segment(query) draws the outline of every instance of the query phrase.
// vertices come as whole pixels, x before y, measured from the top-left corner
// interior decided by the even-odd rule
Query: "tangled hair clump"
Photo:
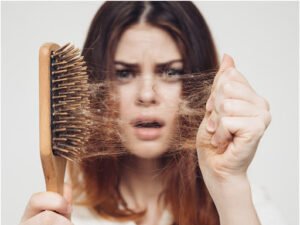
[[[89,83],[89,105],[83,112],[87,121],[86,126],[89,135],[84,139],[89,140],[81,146],[81,151],[76,154],[70,159],[78,162],[98,157],[107,157],[124,155],[128,153],[122,142],[119,126],[120,122],[119,115],[119,108],[118,97],[113,94],[114,81],[106,81],[95,83]],[[194,151],[197,131],[205,113],[205,104],[210,92],[210,88],[215,74],[215,71],[190,74],[183,74],[176,78],[175,82],[181,81],[183,85],[182,98],[177,110],[177,129],[174,133],[172,140],[170,140],[170,151],[166,154],[174,154],[181,151]],[[170,82],[174,82],[174,78],[170,78]]]
[[[95,182],[95,186],[100,185],[102,188],[94,192],[84,192],[88,197],[81,203],[88,205],[92,204],[98,213],[107,216],[113,215],[117,216],[121,219],[135,218],[143,213],[134,213],[126,207],[126,203],[120,193],[118,187],[120,180],[120,166],[126,159],[129,154],[122,143],[120,136],[118,117],[118,99],[113,94],[112,89],[115,84],[111,81],[104,81],[90,84],[90,105],[89,109],[86,113],[87,120],[91,121],[89,129],[90,133],[87,144],[83,147],[82,153],[76,160],[82,168],[75,169],[73,165],[73,181],[77,179],[74,177],[83,172],[85,181],[82,182],[86,185],[85,191],[89,189],[87,186],[94,186],[90,182]],[[216,71],[213,70],[199,73],[179,75],[183,86],[182,98],[178,107],[177,116],[177,129],[170,143],[169,151],[162,156],[163,169],[157,173],[167,178],[166,183],[178,182],[171,179],[177,179],[174,175],[182,174],[181,179],[189,180],[190,184],[196,186],[195,173],[201,178],[196,156],[196,149],[195,145],[198,128],[205,114],[205,106]],[[96,196],[108,196],[111,191],[111,199],[118,199],[115,203],[110,202],[112,209],[102,209],[108,199],[95,201]],[[116,213],[114,209],[116,202],[122,203],[126,210]],[[77,182],[77,195],[82,194],[81,183]],[[202,181],[201,187],[206,191],[206,188]],[[171,195],[171,192],[167,192],[165,196]],[[90,177],[92,173],[94,177]],[[107,191],[104,195],[104,190]],[[110,187],[114,184],[113,188]]]
[[[82,147],[82,154],[78,154],[74,161],[82,161],[98,157],[103,157],[120,156],[128,153],[121,141],[121,136],[119,126],[119,107],[118,98],[112,91],[114,85],[112,81],[102,81],[104,82],[92,83],[90,85],[90,95],[89,108],[84,112],[86,120],[89,121],[89,136],[85,138],[89,140]],[[182,98],[178,107],[177,114],[177,124],[175,133],[170,143],[171,144],[170,151],[166,154],[175,154],[176,152],[187,151],[194,151],[197,131],[205,113],[205,104],[210,92],[210,88],[215,74],[215,70],[210,72],[206,72],[180,75],[179,79],[183,84]]]

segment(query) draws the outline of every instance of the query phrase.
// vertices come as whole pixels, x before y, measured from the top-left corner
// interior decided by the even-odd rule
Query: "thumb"
[[[218,71],[218,74],[224,72],[225,69],[226,71],[226,69],[231,67],[235,67],[235,64],[233,59],[230,55],[226,54],[224,54],[222,60],[220,67]]]
[[[221,74],[227,69],[231,67],[235,67],[233,59],[230,55],[224,54],[222,59],[220,67],[218,71],[214,80],[213,87],[214,87],[219,79]]]
[[[220,77],[223,72],[227,69],[231,67],[235,67],[234,61],[232,57],[226,54],[224,54],[222,59],[221,64],[217,73],[214,79],[213,85],[212,87],[212,91],[215,88],[216,84]]]
[[[217,73],[214,79],[211,89],[211,93],[215,90],[217,83],[220,78],[221,74],[228,68],[233,67],[235,67],[235,64],[233,58],[227,54],[224,54],[222,59],[221,64]],[[206,109],[207,111],[211,111],[213,106],[212,99],[212,94],[211,94],[208,99],[206,105]]]

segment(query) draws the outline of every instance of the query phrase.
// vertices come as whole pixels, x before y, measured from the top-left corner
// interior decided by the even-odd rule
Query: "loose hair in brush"
[[[66,159],[73,160],[77,160],[84,151],[87,139],[89,135],[89,120],[87,116],[89,107],[89,96],[88,77],[85,63],[82,56],[80,56],[80,51],[71,44],[67,44],[61,47],[54,43],[47,43],[41,46],[39,53],[39,94],[40,128],[40,152],[47,190],[62,194],[66,163]]]
[[[184,73],[181,77],[183,87],[181,104],[178,111],[178,128],[169,151],[159,159],[165,168],[159,174],[165,182],[165,189],[161,194],[160,200],[170,207],[175,220],[174,224],[187,225],[194,224],[219,225],[218,213],[205,185],[198,164],[195,145],[197,130],[204,116],[206,101],[210,93],[210,88],[218,66],[217,54],[210,31],[204,19],[198,9],[192,2],[153,1],[116,2],[112,1],[103,3],[97,12],[91,24],[82,53],[87,63],[89,72],[89,81],[92,92],[90,98],[90,116],[93,123],[90,128],[91,132],[86,147],[86,152],[79,166],[73,165],[71,172],[74,191],[78,201],[87,206],[103,217],[118,219],[124,221],[131,219],[138,220],[146,211],[134,212],[128,208],[126,203],[118,188],[121,174],[120,164],[128,157],[120,139],[117,126],[118,112],[118,101],[113,92],[114,58],[118,42],[124,31],[132,25],[143,22],[164,30],[172,37],[181,53],[184,66]]]

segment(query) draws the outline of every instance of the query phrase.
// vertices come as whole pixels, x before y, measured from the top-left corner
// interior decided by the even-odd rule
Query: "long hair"
[[[165,182],[165,188],[160,197],[166,205],[170,206],[171,212],[174,218],[174,224],[185,225],[195,224],[218,225],[219,221],[218,213],[206,187],[198,165],[195,143],[197,130],[203,118],[206,101],[209,95],[210,87],[214,77],[214,73],[201,73],[205,71],[215,71],[218,67],[217,54],[210,31],[203,17],[195,5],[191,2],[175,2],[146,1],[120,2],[112,1],[103,4],[97,12],[91,24],[83,49],[83,55],[90,71],[89,83],[94,84],[109,80],[114,69],[113,62],[117,45],[124,31],[133,25],[142,21],[151,25],[162,29],[170,34],[180,50],[183,60],[185,74],[194,74],[199,78],[192,82],[183,82],[183,98],[188,100],[188,107],[196,110],[198,114],[180,118],[180,143],[172,154],[165,154],[160,158],[165,167],[160,174]],[[117,153],[123,149],[116,133],[107,131],[113,124],[113,119],[103,122],[99,118],[99,123],[94,127],[95,131],[87,145],[87,151],[95,152],[100,156],[88,158],[82,162],[78,168],[73,167],[71,173],[75,194],[81,202],[103,217],[117,219],[121,221],[141,218],[145,212],[134,212],[128,208],[124,199],[119,190],[120,174],[120,163],[126,156]],[[91,108],[99,117],[108,118],[108,114],[113,118],[112,105],[108,107],[110,96],[103,94],[110,91],[106,85],[97,88],[98,92],[91,97]],[[104,144],[97,140],[102,136],[110,144]],[[194,89],[200,92],[190,97]],[[102,107],[107,109],[99,112],[96,110]]]

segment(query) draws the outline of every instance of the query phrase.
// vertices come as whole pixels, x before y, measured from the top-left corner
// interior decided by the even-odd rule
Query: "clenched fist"
[[[229,55],[224,55],[220,68],[214,80],[211,93],[206,105],[206,113],[198,131],[196,143],[199,163],[202,173],[209,174],[210,177],[222,180],[236,176],[245,175],[248,167],[253,158],[260,140],[264,132],[268,126],[271,120],[271,116],[269,110],[269,105],[267,101],[256,93],[245,78],[235,67],[233,59]]]

